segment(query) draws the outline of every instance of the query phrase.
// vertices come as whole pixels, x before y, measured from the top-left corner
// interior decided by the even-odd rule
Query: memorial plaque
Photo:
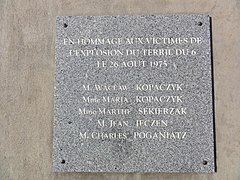
[[[215,172],[214,118],[212,72],[211,37],[210,16],[202,14],[178,14],[180,15],[150,16],[95,16],[75,17],[71,16],[57,17],[56,22],[56,65],[54,95],[53,169],[56,172]]]

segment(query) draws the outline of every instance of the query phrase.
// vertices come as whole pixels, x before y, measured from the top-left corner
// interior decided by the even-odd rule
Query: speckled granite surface
[[[67,172],[195,172],[214,172],[215,166],[214,148],[213,111],[210,33],[210,17],[202,14],[180,14],[178,15],[152,16],[93,16],[79,17],[75,16],[57,17],[56,24],[56,64],[54,102],[54,129],[53,152],[53,170]],[[136,50],[134,56],[132,51]]]

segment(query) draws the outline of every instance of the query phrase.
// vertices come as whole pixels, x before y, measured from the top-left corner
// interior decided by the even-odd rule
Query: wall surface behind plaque
[[[147,180],[176,180],[240,180],[240,123],[239,119],[240,99],[240,49],[240,0],[234,0],[175,0],[162,0],[140,1],[132,0],[124,1],[116,0],[112,1],[98,0],[45,0],[41,1],[27,0],[0,0],[0,128],[0,180],[70,180],[80,179],[89,180],[117,179],[122,180]],[[53,111],[54,58],[55,44],[55,16],[62,15],[80,16],[85,15],[138,15],[161,14],[166,13],[208,13],[212,18],[214,71],[215,93],[216,125],[217,155],[217,173],[211,174],[161,174],[157,173],[151,174],[129,173],[131,174],[117,173],[52,173],[52,133]]]

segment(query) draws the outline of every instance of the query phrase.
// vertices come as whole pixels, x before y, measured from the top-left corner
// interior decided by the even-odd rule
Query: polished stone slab
[[[202,14],[177,14],[179,15],[149,16],[114,16],[56,17],[56,62],[54,102],[53,170],[57,172],[215,172],[214,120],[211,42],[210,16]]]

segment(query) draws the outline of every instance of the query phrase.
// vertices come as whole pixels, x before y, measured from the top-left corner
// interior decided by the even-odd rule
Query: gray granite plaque
[[[56,65],[54,99],[54,127],[53,150],[53,170],[57,172],[215,172],[214,118],[212,75],[211,36],[210,16],[201,14],[180,14],[178,15],[154,16],[115,16],[57,17],[56,24]]]

